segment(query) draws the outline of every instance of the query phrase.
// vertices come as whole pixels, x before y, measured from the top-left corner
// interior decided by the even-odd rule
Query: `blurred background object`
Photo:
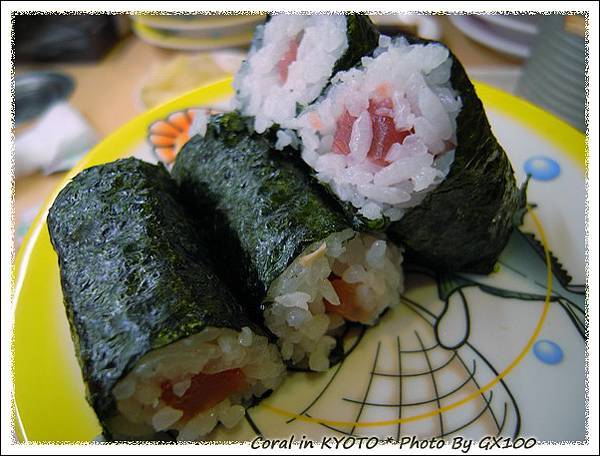
[[[140,91],[140,98],[144,107],[149,108],[156,106],[186,92],[211,82],[222,79],[236,72],[245,56],[245,52],[238,50],[222,50],[218,52],[208,52],[189,54],[179,54],[163,64],[156,66],[144,83]]]
[[[15,205],[17,232],[24,233],[34,211],[65,175],[61,172],[49,173],[66,167],[97,140],[101,139],[149,108],[187,92],[236,72],[248,49],[255,27],[265,19],[263,15],[188,15],[175,13],[167,15],[15,15],[14,20],[16,136],[19,147],[16,170],[24,170],[15,180]],[[392,14],[372,17],[382,33],[393,34],[403,31],[443,41],[462,62],[471,78],[526,97],[567,119],[577,110],[578,120],[570,122],[580,126],[584,113],[580,89],[584,86],[584,48],[581,44],[584,25],[560,15],[503,15],[469,16]],[[46,145],[31,153],[32,134],[50,135]],[[56,122],[57,117],[71,118],[71,128]],[[562,108],[549,99],[563,97]],[[36,158],[35,167],[26,161],[22,157]],[[78,139],[64,141],[56,139],[61,135]],[[57,102],[61,102],[60,109],[50,109]]]
[[[533,14],[509,15],[491,14],[487,15],[463,15],[449,16],[452,23],[465,35],[489,48],[508,55],[519,58],[525,58],[529,57],[531,46],[539,32],[538,24],[542,16]]]
[[[193,51],[208,50],[248,45],[251,41],[255,27],[264,21],[265,15],[170,15],[166,16],[152,15],[132,15],[133,30],[139,38],[149,43],[163,48]]]
[[[428,15],[400,14],[391,14],[389,15],[371,15],[370,17],[381,33],[392,36],[400,32],[407,32],[427,39],[438,40],[442,39],[442,29],[438,19],[434,16]]]
[[[15,81],[15,123],[17,127],[24,122],[32,120],[40,115],[56,102],[68,99],[74,88],[74,80],[69,76],[61,73],[45,72],[30,72],[16,76]]]
[[[99,140],[98,135],[87,121],[68,101],[75,86],[73,78],[63,73],[43,71],[30,71],[16,75],[14,89],[16,138],[15,143],[15,174],[17,178],[40,171],[45,174],[69,170]]]
[[[582,132],[586,131],[585,107],[586,90],[585,83],[586,56],[585,52],[585,18],[581,16],[568,16],[548,15],[540,19],[540,32],[531,50],[531,54],[526,63],[516,91],[520,95],[545,108],[567,121]]]
[[[98,135],[81,114],[66,101],[61,101],[51,105],[30,128],[16,135],[15,148],[15,173],[16,177],[26,176],[37,171],[47,174],[59,171],[66,171],[73,167],[98,141]]]
[[[15,33],[14,46],[16,62],[54,62],[95,61],[100,59],[115,45],[123,31],[119,23],[119,16],[78,14],[74,15],[29,15],[17,14],[14,20],[14,29]]]

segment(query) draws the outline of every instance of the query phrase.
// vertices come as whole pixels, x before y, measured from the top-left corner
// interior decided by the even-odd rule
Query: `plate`
[[[154,28],[139,21],[134,21],[132,24],[133,31],[139,38],[153,45],[164,48],[191,51],[198,51],[241,46],[249,44],[252,40],[255,27],[253,26],[246,28],[235,30],[233,34],[227,31],[224,33],[218,32],[212,32],[207,35],[196,36],[189,31],[173,30]]]
[[[186,14],[164,15],[149,15],[131,15],[129,16],[133,21],[141,23],[156,29],[181,30],[185,30],[209,33],[239,28],[246,29],[249,27],[254,27],[265,20],[265,16],[260,14],[232,15],[215,14],[211,15],[194,15]]]
[[[387,312],[376,327],[355,331],[347,341],[348,357],[325,373],[291,373],[279,390],[248,412],[247,419],[230,432],[218,428],[210,438],[230,440],[252,440],[258,435],[276,437],[369,436],[393,440],[408,436],[453,438],[457,435],[477,439],[485,435],[520,436],[552,441],[585,439],[585,328],[584,305],[585,263],[585,137],[571,127],[529,103],[491,87],[477,83],[477,91],[485,106],[495,133],[508,152],[519,183],[530,173],[529,200],[537,206],[525,215],[523,227],[513,235],[493,274],[486,276],[455,274],[437,275],[430,270],[406,267],[406,293],[400,306]],[[59,191],[58,187],[46,202],[24,241],[15,265],[14,352],[15,411],[18,437],[25,441],[93,441],[101,430],[93,411],[85,401],[83,384],[62,302],[56,255],[51,246],[45,220],[49,205]],[[102,141],[68,175],[62,185],[84,168],[130,155],[155,160],[148,138],[149,125],[190,108],[224,103],[233,93],[230,79],[191,92],[138,117]]]
[[[540,16],[534,15],[520,15],[498,14],[487,14],[485,15],[478,15],[477,18],[487,23],[496,25],[505,31],[510,31],[524,35],[536,35],[539,31],[537,24]]]
[[[515,31],[514,29],[506,28],[504,23],[500,24],[486,21],[485,16],[481,17],[466,15],[454,15],[449,17],[451,22],[468,37],[490,48],[502,53],[522,59],[527,58],[530,54],[530,46],[535,36],[526,31],[525,33]]]

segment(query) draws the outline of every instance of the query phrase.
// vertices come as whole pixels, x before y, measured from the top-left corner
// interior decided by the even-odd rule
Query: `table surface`
[[[139,98],[139,93],[144,81],[153,69],[170,60],[181,52],[162,49],[147,44],[132,34],[124,38],[101,62],[81,64],[38,65],[16,66],[16,73],[34,70],[47,70],[63,72],[73,77],[75,81],[75,89],[70,101],[89,121],[103,138],[145,110]],[[518,69],[521,65],[521,61],[495,52],[471,40],[461,33],[446,17],[438,18],[442,29],[442,40],[456,54],[468,71],[487,68],[505,70]],[[15,179],[15,226],[19,226],[28,209],[39,206],[64,177],[64,173],[57,173],[47,176],[40,173]]]

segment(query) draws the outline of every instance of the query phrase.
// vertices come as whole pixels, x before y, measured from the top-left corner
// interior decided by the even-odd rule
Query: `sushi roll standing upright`
[[[281,128],[278,132],[278,147],[282,148],[293,141],[293,135],[284,130],[302,108],[315,100],[327,85],[331,77],[339,71],[348,69],[357,64],[362,56],[368,54],[377,46],[378,32],[367,16],[358,14],[304,15],[279,14],[270,17],[264,25],[258,27],[248,56],[234,80],[236,94],[234,105],[244,115],[254,117],[253,129],[260,134],[275,124]]]
[[[330,366],[329,356],[336,343],[336,338],[347,320],[372,325],[385,309],[398,303],[403,287],[402,252],[382,236],[358,233],[350,227],[334,200],[310,178],[305,165],[298,158],[273,149],[265,137],[252,132],[247,119],[234,112],[211,118],[205,136],[196,135],[186,144],[178,155],[172,171],[173,176],[194,208],[199,228],[230,287],[241,295],[251,297],[256,303],[255,314],[277,338],[283,359],[294,365],[321,372]]]
[[[208,434],[219,422],[230,429],[244,417],[244,405],[279,385],[286,372],[277,349],[247,316],[243,308],[214,272],[182,207],[178,187],[164,168],[133,159],[126,159],[86,169],[79,174],[59,193],[49,212],[48,225],[52,243],[58,255],[65,306],[89,401],[96,413],[107,439],[128,440],[176,439],[181,441],[196,440]]]
[[[461,64],[442,44],[406,36],[391,37],[381,36],[378,48],[369,56],[365,56],[357,67],[336,74],[325,94],[304,110],[290,125],[300,133],[302,158],[312,169],[317,179],[329,189],[345,207],[355,226],[387,231],[391,238],[405,245],[413,258],[436,268],[489,274],[507,241],[513,225],[513,215],[524,206],[524,195],[518,191],[510,162],[492,132],[481,103]]]

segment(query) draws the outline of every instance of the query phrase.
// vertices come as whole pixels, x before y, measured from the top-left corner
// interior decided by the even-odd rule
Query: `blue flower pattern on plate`
[[[526,173],[530,175],[534,179],[542,181],[548,181],[556,178],[560,173],[560,165],[554,160],[550,158],[542,156],[535,156],[528,159],[525,163],[524,168]]]

